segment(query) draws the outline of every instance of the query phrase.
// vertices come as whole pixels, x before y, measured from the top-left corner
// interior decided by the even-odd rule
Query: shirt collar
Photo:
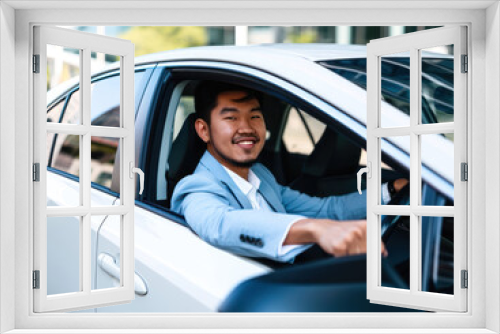
[[[222,166],[228,173],[231,178],[233,181],[243,193],[246,197],[250,193],[252,189],[258,190],[261,182],[260,180],[251,169],[249,170],[248,181],[244,179],[240,176],[224,166]]]

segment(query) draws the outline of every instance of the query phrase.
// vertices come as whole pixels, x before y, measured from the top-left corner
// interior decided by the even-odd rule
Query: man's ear
[[[207,143],[210,141],[210,137],[208,125],[203,119],[199,118],[195,120],[195,129],[199,137],[206,143]]]

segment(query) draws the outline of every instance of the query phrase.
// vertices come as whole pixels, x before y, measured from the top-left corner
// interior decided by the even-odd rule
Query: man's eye
[[[257,119],[259,119],[263,117],[259,115],[255,115],[251,117]]]
[[[228,116],[223,119],[227,120],[235,120],[236,118],[232,116]]]

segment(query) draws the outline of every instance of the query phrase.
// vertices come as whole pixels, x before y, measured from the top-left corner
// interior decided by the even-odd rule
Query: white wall
[[[445,19],[454,24],[472,22],[474,47],[473,64],[474,88],[473,117],[470,128],[473,138],[472,156],[475,160],[470,174],[474,180],[471,237],[474,241],[471,279],[486,283],[476,287],[471,306],[475,316],[473,324],[464,316],[445,315],[431,322],[434,327],[448,325],[456,328],[462,326],[483,327],[485,307],[483,296],[487,296],[488,327],[498,332],[499,296],[499,249],[496,243],[499,239],[500,201],[499,149],[500,145],[499,126],[500,94],[492,88],[487,92],[483,78],[487,77],[487,87],[499,87],[499,11],[496,5],[488,10],[488,20],[484,20],[484,10],[459,11],[451,10],[407,10],[403,11],[377,10],[360,12],[356,10],[303,10],[233,11],[213,9],[201,11],[181,10],[159,10],[152,12],[141,10],[116,11],[106,10],[56,10],[24,11],[19,9],[16,13],[16,130],[4,120],[14,113],[13,105],[14,87],[13,83],[14,55],[12,37],[13,11],[2,5],[0,9],[0,41],[2,46],[0,54],[0,69],[2,73],[0,81],[0,232],[2,236],[14,236],[12,229],[16,226],[16,277],[26,278],[17,281],[16,326],[29,328],[40,326],[56,328],[83,327],[105,328],[109,325],[105,317],[92,318],[92,323],[83,317],[74,320],[55,315],[49,317],[29,318],[26,311],[31,308],[29,283],[30,271],[29,255],[30,199],[25,195],[30,193],[30,107],[28,99],[30,88],[30,42],[29,22],[41,22],[49,24],[68,22],[97,25],[103,22],[135,24],[189,24],[237,24],[258,23],[263,25],[272,22],[283,25],[298,22],[304,25],[336,23],[352,24],[354,19],[376,25],[385,22],[416,20],[432,23],[442,23]],[[275,326],[284,326],[326,328],[334,326],[346,326],[367,327],[369,321],[377,327],[395,327],[399,322],[368,316],[310,317],[306,323],[303,317],[291,316],[276,316]],[[12,305],[5,302],[12,301],[13,277],[2,275],[0,313],[1,331],[12,326]],[[221,328],[221,321],[216,317],[208,317],[194,321],[191,317],[171,316],[168,323],[169,327]],[[269,326],[269,322],[260,322],[254,317],[236,315],[224,318],[224,327],[231,328]],[[12,239],[1,241],[0,272],[14,272]],[[484,276],[484,234],[490,247],[495,250],[488,256],[496,260],[495,265],[488,267],[488,275]],[[138,323],[134,317],[123,316],[115,320],[121,328],[132,328]],[[157,316],[147,320],[150,327],[159,328],[166,326],[165,320]],[[484,66],[484,28],[487,28],[488,48],[492,50],[487,56],[488,68]],[[13,143],[14,134],[16,149],[16,184],[12,182],[14,169],[12,164],[14,153]],[[12,200],[16,188],[16,215],[14,220]],[[430,324],[419,324],[424,327]]]
[[[496,3],[487,9],[486,30],[486,66],[487,72],[492,74],[486,77],[486,139],[485,148],[486,152],[485,173],[487,177],[486,189],[486,219],[495,222],[487,225],[486,236],[486,246],[490,253],[485,255],[490,261],[494,259],[495,265],[486,265],[486,277],[490,278],[486,287],[486,302],[489,307],[486,308],[486,328],[500,333],[500,307],[498,303],[500,296],[500,271],[499,258],[500,250],[498,242],[500,215],[500,198],[499,194],[500,184],[500,174],[499,170],[500,162],[500,95],[497,90],[491,87],[498,87],[500,80],[500,5]]]
[[[0,245],[1,249],[0,266],[0,272],[9,274],[0,276],[0,285],[2,293],[0,300],[0,333],[14,328],[14,306],[12,302],[14,298],[14,288],[15,284],[14,277],[14,240],[11,236],[14,232],[15,206],[14,199],[15,182],[14,174],[15,152],[13,144],[15,122],[14,117],[14,89],[15,69],[14,65],[15,55],[15,12],[10,6],[0,2],[0,119]]]

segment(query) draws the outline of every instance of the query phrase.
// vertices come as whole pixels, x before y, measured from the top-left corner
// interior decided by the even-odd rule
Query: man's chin
[[[240,160],[236,160],[228,159],[228,163],[229,162],[235,166],[237,167],[241,167],[250,168],[257,160],[258,159]]]
[[[254,157],[253,156],[245,155],[238,157],[231,157],[218,150],[213,146],[208,148],[209,152],[220,162],[224,164],[223,161],[227,163],[236,167],[243,168],[249,168],[257,161],[258,155]]]

